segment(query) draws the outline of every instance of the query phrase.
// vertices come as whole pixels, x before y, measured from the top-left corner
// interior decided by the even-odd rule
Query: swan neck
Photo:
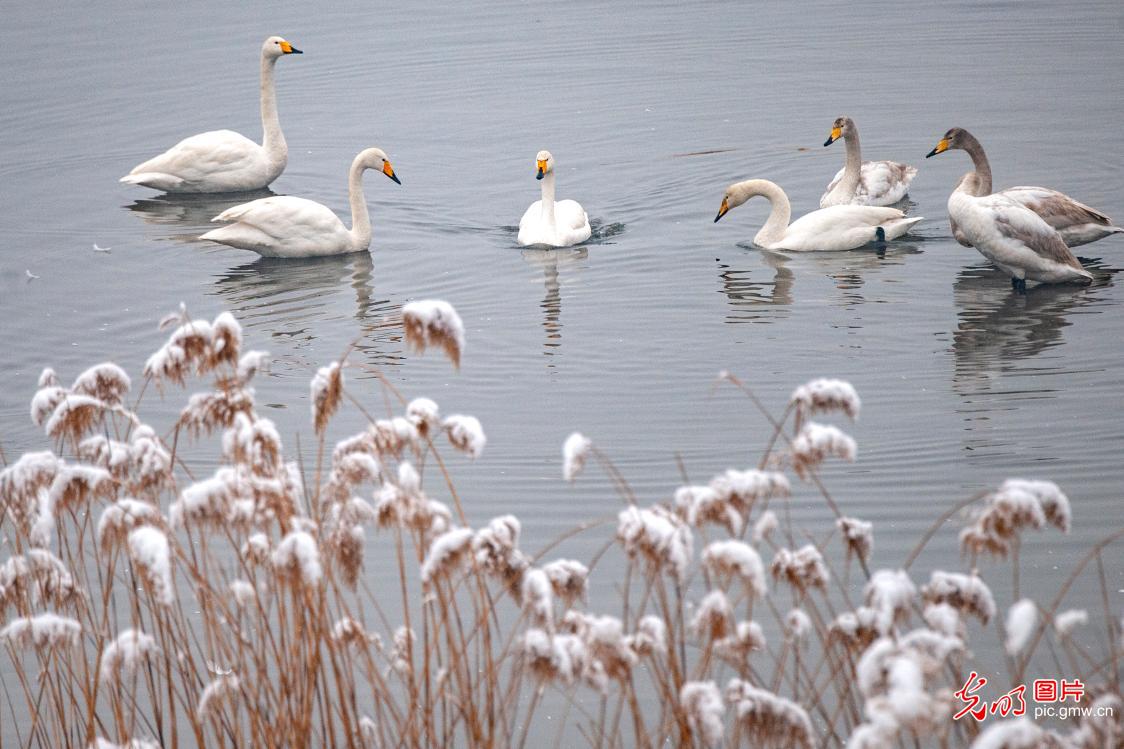
[[[261,114],[263,130],[263,147],[266,152],[270,162],[283,168],[287,161],[287,145],[280,126],[277,108],[274,78],[275,65],[277,58],[269,57],[263,54],[260,67],[260,92]]]
[[[763,181],[756,186],[755,193],[767,197],[771,206],[771,211],[767,221],[755,237],[755,241],[758,245],[765,246],[780,241],[784,236],[789,225],[791,210],[790,202],[782,189],[775,184],[767,181]]]
[[[542,218],[544,222],[550,226],[554,226],[555,222],[555,175],[552,170],[545,175],[541,181],[541,202]]]
[[[363,175],[367,167],[358,156],[350,168],[349,177],[349,197],[352,216],[352,227],[349,233],[352,239],[353,249],[358,250],[366,249],[370,244],[372,234],[368,207],[366,202],[363,184]]]
[[[860,182],[862,160],[859,134],[852,128],[851,132],[844,136],[845,156],[844,173],[841,182],[841,186],[847,196],[853,196]]]
[[[990,164],[982,146],[977,139],[969,134],[965,134],[964,139],[966,141],[962,147],[969,155],[973,162],[974,170],[979,177],[979,186],[975,194],[977,197],[991,194],[993,190],[991,169]]]

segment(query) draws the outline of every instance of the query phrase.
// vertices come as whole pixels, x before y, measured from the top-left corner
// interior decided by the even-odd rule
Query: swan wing
[[[901,219],[905,216],[899,209],[884,207],[849,205],[838,205],[813,211],[799,218],[789,226],[782,240],[773,247],[802,251],[855,249],[873,240],[878,227],[888,222]]]
[[[1033,186],[1018,186],[1003,190],[1000,194],[1010,198],[1034,212],[1060,233],[1064,242],[1071,247],[1093,242],[1112,234],[1124,232],[1124,228],[1115,226],[1107,215],[1060,192],[1048,188]]]
[[[1083,270],[1081,265],[1054,228],[1047,223],[1034,212],[1009,198],[994,199],[985,198],[981,200],[982,205],[991,210],[996,229],[1002,237],[1018,242],[1040,257],[1058,264],[1066,265],[1079,270]],[[1000,196],[989,196],[995,198]]]
[[[839,183],[843,176],[845,168],[840,168],[828,185],[820,200],[820,207],[827,207],[828,197]]]
[[[206,177],[245,169],[254,165],[265,156],[263,150],[259,144],[234,131],[228,130],[219,130],[199,134],[184,139],[163,153],[136,166],[129,174],[153,172],[175,175],[187,181],[197,181]]]
[[[333,234],[343,228],[342,222],[331,209],[315,201],[293,196],[271,196],[228,208],[211,220],[217,222],[237,222],[254,227],[272,236],[283,238],[299,234],[315,235]]]
[[[863,163],[860,172],[860,181],[856,191],[854,202],[867,205],[880,206],[896,203],[908,193],[909,187],[917,172],[916,167],[892,161],[869,161]]]

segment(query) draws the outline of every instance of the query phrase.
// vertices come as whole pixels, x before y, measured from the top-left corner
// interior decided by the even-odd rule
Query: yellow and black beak
[[[537,160],[537,168],[536,179],[541,180],[545,176],[547,169],[547,160]]]
[[[280,48],[284,54],[303,54],[302,50],[295,48],[290,42],[286,41],[280,41]]]
[[[714,220],[715,223],[719,221],[729,210],[728,198],[724,197],[721,204],[720,208]]]
[[[831,131],[828,138],[826,140],[823,145],[825,146],[829,146],[841,137],[841,128],[835,126]]]
[[[925,157],[928,158],[943,153],[949,149],[949,143],[947,138],[942,138],[930,152]]]
[[[397,184],[401,184],[401,182],[395,173],[393,167],[389,161],[384,161],[383,170],[382,168],[383,173]]]

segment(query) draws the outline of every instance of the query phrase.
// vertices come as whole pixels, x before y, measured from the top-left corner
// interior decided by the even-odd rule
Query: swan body
[[[841,137],[844,139],[846,154],[845,165],[835,176],[820,199],[820,208],[838,205],[856,205],[887,206],[898,202],[907,195],[911,183],[917,172],[916,167],[892,161],[861,161],[861,150],[857,128],[849,116],[835,119],[832,130],[823,146],[829,146]]]
[[[771,215],[754,239],[755,244],[765,249],[797,251],[837,251],[854,249],[876,240],[891,240],[903,235],[923,217],[906,217],[902,211],[888,207],[845,205],[831,206],[808,213],[790,224],[791,208],[788,198],[780,187],[768,180],[753,179],[731,185],[727,190],[715,221],[721,219],[729,210],[742,204],[754,196],[765,196],[771,204]]]
[[[540,151],[536,157],[537,169],[536,178],[542,182],[542,198],[529,206],[520,220],[517,241],[524,246],[540,246],[565,247],[583,242],[591,237],[591,227],[586,212],[578,202],[571,200],[555,201],[555,177],[553,156],[547,151]]]
[[[1031,210],[1057,231],[1067,246],[1074,247],[1093,242],[1113,234],[1124,233],[1124,228],[1115,226],[1108,216],[1058,191],[1038,186],[1017,186],[1003,190],[998,193]],[[972,182],[978,198],[992,193],[992,169],[981,144],[972,134],[962,128],[951,128],[925,158],[955,149],[966,151],[972,159],[975,172],[980,178]],[[961,245],[972,246],[954,218],[950,215],[950,225],[954,237]]]
[[[293,196],[272,196],[233,206],[211,220],[228,224],[204,233],[200,238],[255,252],[267,257],[303,258],[336,255],[368,250],[371,238],[371,226],[362,184],[362,174],[368,169],[378,169],[394,181],[400,183],[385,153],[377,148],[368,148],[355,157],[349,172],[349,191],[353,227],[348,229],[332,210],[317,202]]]
[[[1055,229],[1033,211],[1003,193],[977,196],[979,177],[975,171],[964,176],[950,197],[948,203],[949,215],[957,224],[967,240],[986,258],[1010,275],[1015,285],[1025,284],[1026,280],[1048,283],[1091,282],[1092,276],[1081,265]]]
[[[264,41],[261,52],[260,79],[261,114],[263,126],[263,143],[259,144],[232,130],[211,131],[188,137],[163,153],[138,165],[118,181],[174,193],[213,193],[251,191],[266,187],[282,173],[287,163],[287,146],[278,120],[274,81],[274,64],[283,55],[303,53],[282,38],[274,36]]]

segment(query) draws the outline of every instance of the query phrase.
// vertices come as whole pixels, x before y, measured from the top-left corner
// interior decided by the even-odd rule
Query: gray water
[[[622,4],[488,2],[387,8],[361,2],[322,10],[285,0],[253,9],[227,3],[131,4],[69,10],[10,4],[0,29],[0,320],[0,438],[7,459],[47,444],[26,414],[39,370],[50,364],[67,380],[91,363],[112,358],[134,375],[163,340],[155,321],[184,301],[192,314],[209,317],[228,308],[243,322],[249,345],[271,351],[273,371],[257,383],[257,396],[290,445],[311,445],[307,385],[314,371],[357,341],[353,360],[377,367],[408,396],[425,395],[482,421],[490,441],[479,461],[453,460],[454,476],[474,523],[511,511],[524,519],[524,547],[535,549],[579,522],[618,510],[620,502],[597,470],[570,486],[560,480],[560,444],[578,428],[609,454],[645,503],[666,499],[682,481],[676,455],[692,481],[757,462],[768,427],[742,394],[713,384],[719,369],[733,370],[778,414],[793,387],[816,375],[846,377],[865,399],[861,421],[846,428],[859,441],[859,461],[826,469],[824,478],[846,513],[876,521],[875,565],[897,565],[942,509],[1010,476],[1054,479],[1075,503],[1073,531],[1035,535],[1024,550],[1031,595],[1050,597],[1081,553],[1121,521],[1121,390],[1124,239],[1109,239],[1077,250],[1096,279],[1089,288],[1045,287],[1016,296],[1005,276],[951,239],[944,203],[969,161],[961,151],[923,159],[949,126],[967,127],[985,144],[999,187],[1041,183],[1124,219],[1120,126],[1124,110],[1124,11],[1118,3],[761,4],[726,2]],[[388,152],[404,185],[367,174],[374,238],[369,255],[279,262],[197,240],[214,214],[243,199],[172,199],[116,183],[133,165],[192,133],[227,127],[258,139],[257,61],[260,42],[281,33],[306,52],[278,62],[278,105],[290,150],[289,167],[271,189],[314,199],[346,214],[346,171],[356,151],[375,144]],[[769,209],[757,200],[712,223],[726,184],[753,176],[773,179],[789,193],[795,216],[811,210],[843,159],[843,146],[821,147],[835,116],[852,115],[861,130],[865,155],[918,165],[909,211],[928,220],[885,250],[790,256],[759,251],[751,241]],[[558,197],[581,200],[596,226],[594,239],[577,251],[526,251],[516,246],[514,225],[538,193],[533,158],[546,147],[558,163]],[[464,317],[469,341],[459,373],[439,356],[410,354],[389,318],[408,300],[446,298]],[[819,535],[832,518],[813,491],[797,489],[795,518]],[[914,573],[959,564],[952,530],[936,538]],[[164,400],[146,396],[145,417],[170,425],[184,399],[174,390]],[[376,383],[356,368],[351,388],[376,406],[381,402]],[[1108,586],[1119,614],[1124,567],[1113,564]],[[1068,600],[1099,610],[1100,591],[1077,588]],[[603,537],[573,541],[571,553],[588,559]],[[344,415],[331,428],[337,438],[357,430],[358,418]],[[610,574],[593,596],[612,594]]]

